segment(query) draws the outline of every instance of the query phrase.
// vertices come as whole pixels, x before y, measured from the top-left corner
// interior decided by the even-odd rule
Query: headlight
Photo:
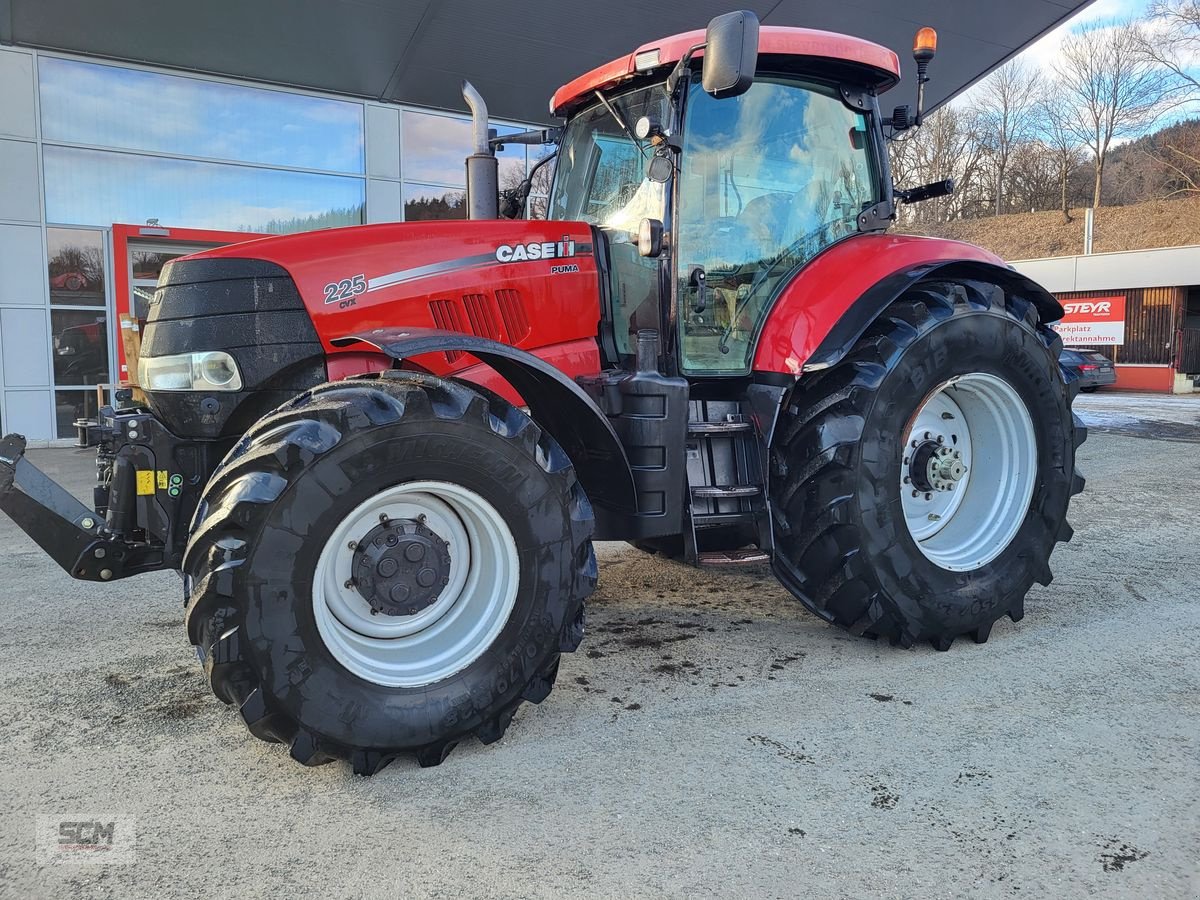
[[[227,353],[219,351],[202,352],[158,357],[143,357],[138,361],[138,385],[147,391],[238,391],[242,389],[243,383],[235,360]]]

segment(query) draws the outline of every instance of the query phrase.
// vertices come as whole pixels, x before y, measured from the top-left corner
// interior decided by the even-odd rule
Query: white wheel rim
[[[1000,555],[1016,536],[1028,512],[1037,475],[1037,441],[1032,419],[1024,401],[1010,384],[993,374],[975,373],[958,376],[940,385],[925,398],[910,424],[901,452],[900,473],[902,506],[907,528],[924,556],[939,566],[950,571],[969,571],[982,567]],[[924,457],[945,447],[951,450],[946,459],[959,461],[965,470],[960,476],[936,480],[941,489],[925,490],[933,485],[925,476]]]
[[[519,588],[519,561],[515,539],[500,513],[480,495],[459,485],[438,481],[417,481],[390,487],[361,504],[338,523],[319,556],[313,580],[313,602],[317,627],[323,641],[336,660],[357,677],[388,687],[419,687],[443,680],[467,667],[491,646],[509,619]],[[371,604],[348,583],[352,579],[354,555],[351,543],[361,540],[382,518],[419,520],[446,542],[450,556],[449,579],[432,604],[412,615],[372,614]]]

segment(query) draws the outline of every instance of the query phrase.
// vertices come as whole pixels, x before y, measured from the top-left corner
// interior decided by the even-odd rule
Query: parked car
[[[1060,355],[1060,364],[1065,370],[1073,372],[1080,379],[1080,390],[1087,392],[1094,392],[1101,386],[1114,384],[1116,379],[1114,362],[1098,351],[1076,350],[1064,348]]]

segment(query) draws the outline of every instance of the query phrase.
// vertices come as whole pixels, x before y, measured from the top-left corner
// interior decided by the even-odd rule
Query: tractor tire
[[[183,565],[187,597],[186,627],[217,697],[238,708],[250,732],[262,740],[287,744],[294,760],[309,766],[346,758],[359,775],[373,775],[400,755],[413,754],[421,766],[438,765],[461,739],[474,735],[486,744],[500,739],[522,701],[540,702],[551,692],[562,653],[576,650],[584,634],[584,601],[596,586],[592,509],[563,450],[526,415],[503,400],[422,373],[397,372],[320,386],[297,397],[254,425],[217,468],[197,509]]]
[[[924,640],[943,651],[964,633],[982,644],[999,618],[1022,619],[1025,598],[1033,583],[1050,584],[1049,557],[1057,542],[1072,538],[1066,515],[1070,497],[1084,488],[1084,478],[1075,470],[1075,453],[1087,431],[1070,410],[1077,386],[1059,371],[1060,337],[1040,321],[1034,305],[987,282],[920,283],[886,309],[840,364],[801,379],[787,400],[771,448],[771,495],[776,547],[773,565],[780,580],[807,608],[825,620],[860,636],[883,638],[906,648]]]

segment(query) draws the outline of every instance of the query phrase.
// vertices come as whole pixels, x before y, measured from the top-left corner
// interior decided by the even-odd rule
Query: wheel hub
[[[927,439],[918,443],[916,448],[912,451],[909,462],[909,477],[914,490],[924,493],[952,491],[965,475],[967,470],[963,460],[962,452],[945,444],[944,438],[939,436],[937,440]]]
[[[352,585],[370,605],[372,615],[412,616],[431,606],[448,583],[450,575],[450,557],[448,543],[425,524],[423,519],[389,519],[381,516],[380,523],[372,528],[354,547]]]

